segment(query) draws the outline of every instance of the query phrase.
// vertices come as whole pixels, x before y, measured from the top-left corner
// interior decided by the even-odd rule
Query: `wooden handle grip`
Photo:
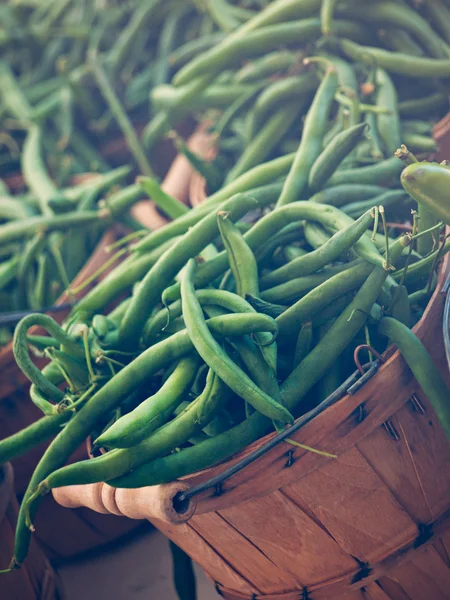
[[[104,483],[68,486],[53,490],[53,496],[60,505],[69,508],[87,507],[99,513],[126,516],[133,519],[158,519],[173,524],[184,523],[192,517],[196,508],[196,502],[193,498],[181,503],[177,502],[177,496],[189,488],[184,482],[173,482],[171,483],[134,489],[122,489],[114,488]]]
[[[174,160],[161,185],[162,189],[169,194],[186,204],[188,203],[190,181],[194,171],[192,166],[184,155],[179,154]],[[152,201],[146,199],[134,204],[131,210],[133,215],[139,222],[153,230],[163,227],[169,220],[160,213]],[[212,136],[206,133],[207,124],[203,124],[192,134],[187,143],[189,148],[201,156],[205,156],[210,148]]]

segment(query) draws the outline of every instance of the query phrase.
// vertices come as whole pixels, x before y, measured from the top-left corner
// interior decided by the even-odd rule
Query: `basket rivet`
[[[223,493],[222,484],[221,482],[218,482],[215,487],[215,496],[219,496]]]
[[[388,420],[383,423],[383,427],[391,438],[395,441],[400,441],[400,436],[396,428],[391,420]]]
[[[418,529],[419,533],[414,542],[414,548],[417,548],[426,542],[432,537],[433,533],[431,524],[427,525],[427,524],[418,523]]]
[[[414,410],[420,414],[424,415],[427,413],[426,412],[425,408],[416,394],[412,394],[410,401],[412,405]]]
[[[294,452],[293,450],[289,450],[288,453],[288,458],[285,464],[285,468],[288,468],[292,466],[294,462],[294,458],[293,456]]]

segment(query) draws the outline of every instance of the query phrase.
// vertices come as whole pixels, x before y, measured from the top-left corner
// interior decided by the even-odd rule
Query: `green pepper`
[[[401,174],[401,182],[404,188],[418,203],[423,205],[437,217],[450,226],[450,197],[449,193],[450,185],[450,171],[446,166],[435,163],[421,162],[416,162],[406,167]]]

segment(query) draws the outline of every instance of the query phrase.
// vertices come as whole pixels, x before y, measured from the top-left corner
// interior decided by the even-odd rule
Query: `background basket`
[[[111,542],[139,527],[139,522],[111,515],[100,515],[84,508],[70,511],[55,503],[52,497],[48,496],[44,500],[36,520],[38,539],[49,557],[53,559],[68,558]],[[0,387],[0,440],[22,429],[42,416],[40,410],[29,400],[29,382],[15,362],[11,344],[0,350],[0,376],[2,383]],[[192,169],[185,156],[176,156],[167,172],[162,185],[166,191],[184,202],[188,202],[189,190],[189,181],[192,174]],[[13,461],[16,493],[21,497],[36,466],[49,443],[44,443]],[[106,251],[106,247],[116,240],[121,231],[120,227],[115,227],[106,232],[99,242],[93,254],[73,282],[73,287],[77,286],[97,270],[110,255]],[[157,210],[150,200],[143,200],[134,206],[134,216],[150,228],[155,229],[164,225],[168,221]],[[187,144],[195,151],[201,153],[204,146],[203,134],[201,130],[194,133]],[[173,146],[161,149],[159,162],[161,167],[167,169],[167,156],[171,154],[173,159]],[[71,456],[71,461],[87,459],[86,446],[82,446]],[[110,267],[77,296],[82,297],[114,267]],[[60,323],[67,316],[68,310],[48,313]],[[64,293],[58,300],[57,304],[68,302],[68,296]],[[35,363],[40,367],[44,366],[46,359],[35,358]],[[114,148],[116,159],[118,150],[122,149],[123,143]],[[33,333],[45,333],[35,327]]]
[[[7,600],[55,600],[59,598],[57,578],[47,559],[35,540],[32,540],[27,564],[19,571],[14,572],[2,577],[0,587],[1,597]],[[0,538],[3,542],[0,546],[0,564],[5,565],[9,563],[13,551],[15,526],[18,512],[18,505],[14,494],[13,475],[13,469],[9,463],[0,467]]]

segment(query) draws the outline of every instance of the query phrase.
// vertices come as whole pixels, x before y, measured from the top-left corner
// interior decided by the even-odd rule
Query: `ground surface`
[[[59,567],[58,571],[66,594],[65,600],[100,600],[104,598],[111,600],[178,600],[173,588],[171,568],[171,557],[167,539],[155,529],[141,534],[112,549],[72,561]],[[216,593],[213,586],[200,569],[196,568],[198,592],[198,600],[216,600],[220,598]]]

